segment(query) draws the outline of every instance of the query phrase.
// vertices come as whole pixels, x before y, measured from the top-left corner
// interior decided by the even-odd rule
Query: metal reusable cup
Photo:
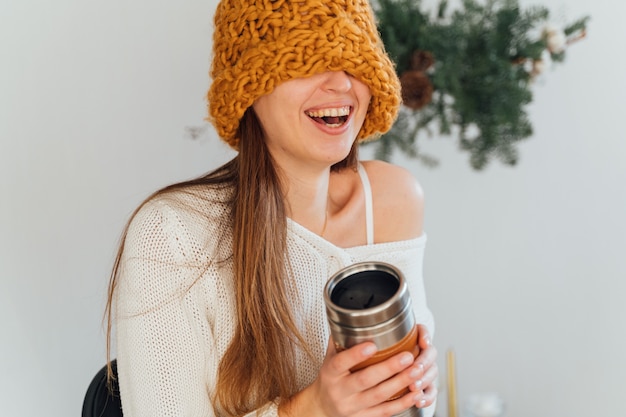
[[[325,287],[324,298],[330,330],[337,349],[342,350],[366,341],[375,343],[379,351],[372,357],[350,370],[355,371],[388,358],[402,351],[410,351],[416,358],[419,352],[417,344],[417,330],[407,284],[402,272],[391,264],[380,262],[360,262],[341,269],[330,278]],[[413,407],[395,416],[399,417],[422,417],[420,408]],[[389,398],[394,399],[408,392],[408,388]]]

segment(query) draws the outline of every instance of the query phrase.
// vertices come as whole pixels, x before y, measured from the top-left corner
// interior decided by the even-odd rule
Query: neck
[[[287,215],[296,222],[319,235],[323,235],[328,221],[329,209],[329,186],[330,170],[326,170],[316,175],[306,176],[290,176],[287,186],[286,201]]]

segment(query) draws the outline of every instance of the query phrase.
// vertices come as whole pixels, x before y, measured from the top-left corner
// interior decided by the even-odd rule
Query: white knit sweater
[[[204,194],[181,192],[155,198],[145,204],[132,221],[126,238],[116,299],[118,371],[124,417],[186,417],[215,416],[210,399],[214,392],[218,365],[234,334],[236,316],[231,265],[218,260],[227,258],[231,236],[219,236],[225,228],[219,226],[226,206],[215,201],[224,197],[224,191],[203,190]],[[359,261],[384,261],[399,267],[407,278],[417,322],[426,324],[433,333],[433,319],[426,303],[422,274],[422,263],[426,236],[406,241],[342,248],[336,246],[288,219],[288,257],[293,273],[289,299],[299,328],[321,364],[329,336],[322,293],[327,279],[341,268]],[[308,385],[317,377],[318,366],[300,352],[297,356],[298,371],[297,376],[298,390]],[[250,415],[277,416],[276,404],[270,403]],[[426,416],[432,416],[432,410],[427,410]]]

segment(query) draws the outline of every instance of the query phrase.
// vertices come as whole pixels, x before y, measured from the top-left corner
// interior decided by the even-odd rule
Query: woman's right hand
[[[422,399],[421,395],[411,391],[399,398],[389,401],[388,399],[423,376],[423,370],[415,366],[415,359],[410,352],[402,352],[390,358],[355,372],[349,370],[356,365],[376,354],[376,346],[369,341],[337,353],[331,340],[328,347],[326,356],[316,380],[309,386],[289,399],[283,400],[279,407],[279,416],[284,417],[372,417],[391,416],[399,413],[415,405]]]

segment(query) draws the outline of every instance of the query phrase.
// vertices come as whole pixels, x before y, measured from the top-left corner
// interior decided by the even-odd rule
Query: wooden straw
[[[455,358],[453,350],[449,349],[447,353],[447,385],[448,393],[447,397],[448,401],[448,417],[458,417],[458,410],[456,385]]]

